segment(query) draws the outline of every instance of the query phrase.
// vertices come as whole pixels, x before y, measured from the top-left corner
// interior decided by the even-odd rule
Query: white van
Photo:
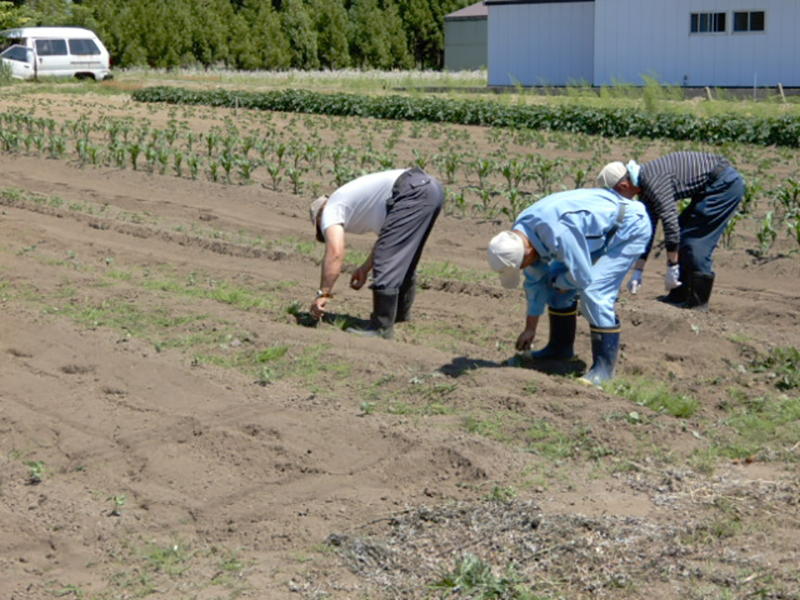
[[[11,68],[13,78],[21,79],[32,79],[42,77],[65,77],[92,78],[98,81],[111,78],[109,53],[94,32],[86,29],[74,27],[30,27],[0,31],[0,59]]]

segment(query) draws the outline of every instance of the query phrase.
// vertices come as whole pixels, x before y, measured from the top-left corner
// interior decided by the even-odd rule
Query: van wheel
[[[89,79],[90,80],[95,81],[95,76],[91,73],[75,73],[75,78],[79,80],[85,80]]]

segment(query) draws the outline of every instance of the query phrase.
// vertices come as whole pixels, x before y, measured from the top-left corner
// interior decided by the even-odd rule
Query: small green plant
[[[484,500],[497,503],[508,504],[517,497],[517,492],[515,488],[511,486],[499,486],[495,483],[490,491],[484,496]]]
[[[108,512],[109,516],[113,516],[117,517],[121,516],[121,510],[126,504],[126,496],[124,493],[117,495],[113,495],[107,498],[107,500],[113,503],[112,509]]]
[[[639,405],[680,418],[688,418],[694,415],[700,408],[700,404],[694,397],[684,394],[675,394],[661,382],[655,382],[643,378],[631,379],[618,378],[604,384],[603,388],[608,392],[626,398]]]
[[[775,201],[784,214],[789,214],[800,210],[800,182],[789,176],[783,185],[779,186],[775,192]]]
[[[12,74],[12,70],[10,65],[5,61],[0,61],[0,87],[6,87],[12,85],[14,81]]]
[[[733,248],[733,234],[738,224],[742,219],[745,214],[741,212],[738,212],[732,216],[726,225],[722,238],[722,243],[724,247],[729,249]]]
[[[364,401],[360,403],[360,409],[363,415],[373,415],[376,409],[376,404],[372,402]]]
[[[777,232],[774,227],[773,220],[773,211],[769,211],[762,222],[759,229],[756,234],[759,241],[759,254],[763,257],[767,256],[777,237]]]
[[[767,355],[758,357],[752,360],[750,364],[751,368],[757,372],[769,372],[773,374],[775,379],[775,384],[778,389],[785,390],[800,388],[800,350],[796,347],[791,346],[787,347],[779,347],[771,349]]]
[[[794,212],[786,219],[787,229],[789,236],[797,242],[798,246],[800,246],[800,209]]]
[[[36,485],[42,482],[45,472],[45,468],[46,466],[44,461],[28,461],[24,464],[29,467],[29,471],[27,481],[28,485]]]
[[[491,566],[473,554],[468,553],[455,560],[455,566],[451,571],[443,573],[440,579],[428,587],[432,590],[440,592],[446,597],[451,596],[475,600],[504,599],[532,600],[536,597],[527,588],[525,579],[518,574],[513,563],[508,565],[503,575],[498,576],[494,574]]]

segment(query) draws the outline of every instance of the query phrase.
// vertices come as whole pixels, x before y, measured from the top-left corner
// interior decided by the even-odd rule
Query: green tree
[[[400,68],[407,69],[413,67],[414,63],[414,59],[409,50],[407,30],[405,30],[398,6],[391,0],[386,0],[386,5],[384,9],[386,38],[388,45],[392,68]]]
[[[42,26],[59,26],[72,25],[72,3],[67,0],[38,0],[35,2],[28,2],[33,18],[31,25]]]
[[[290,65],[295,68],[302,69],[318,69],[320,65],[318,56],[317,43],[318,35],[303,0],[283,0],[280,15],[283,30],[288,37],[290,49]]]
[[[17,7],[14,2],[1,1],[0,4],[0,29],[5,29],[21,27],[34,22],[34,17],[26,7]]]
[[[424,68],[439,68],[443,67],[444,51],[444,18],[447,14],[467,5],[469,0],[399,0],[399,7],[404,29],[408,35],[409,45],[416,64]]]
[[[349,10],[350,24],[350,52],[354,62],[360,68],[370,67],[383,68],[390,68],[392,65],[389,40],[386,32],[383,12],[375,0],[355,0]]]
[[[251,55],[256,59],[253,67],[242,66],[241,68],[255,68],[275,70],[284,70],[290,67],[291,61],[291,49],[289,40],[283,30],[281,18],[273,6],[270,0],[248,0],[240,13],[249,25],[248,40]]]
[[[338,69],[347,67],[351,65],[349,45],[347,35],[349,24],[348,15],[342,0],[311,0],[311,12],[315,17],[315,27],[318,37],[318,54],[320,65],[325,68]]]
[[[194,0],[190,8],[192,25],[191,38],[191,53],[194,59],[207,68],[218,63],[227,63],[230,57],[230,49],[231,35],[234,31],[234,27],[229,27],[234,16],[233,6],[226,0],[214,0],[210,2],[202,2]]]

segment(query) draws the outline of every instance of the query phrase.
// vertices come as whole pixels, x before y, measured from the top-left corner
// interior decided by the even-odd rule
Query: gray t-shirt
[[[329,198],[322,213],[321,222],[321,229],[324,233],[326,229],[333,225],[342,224],[347,233],[361,234],[370,232],[379,233],[385,219],[387,210],[386,206],[391,197],[394,184],[405,169],[395,169],[362,176],[338,188]]]

